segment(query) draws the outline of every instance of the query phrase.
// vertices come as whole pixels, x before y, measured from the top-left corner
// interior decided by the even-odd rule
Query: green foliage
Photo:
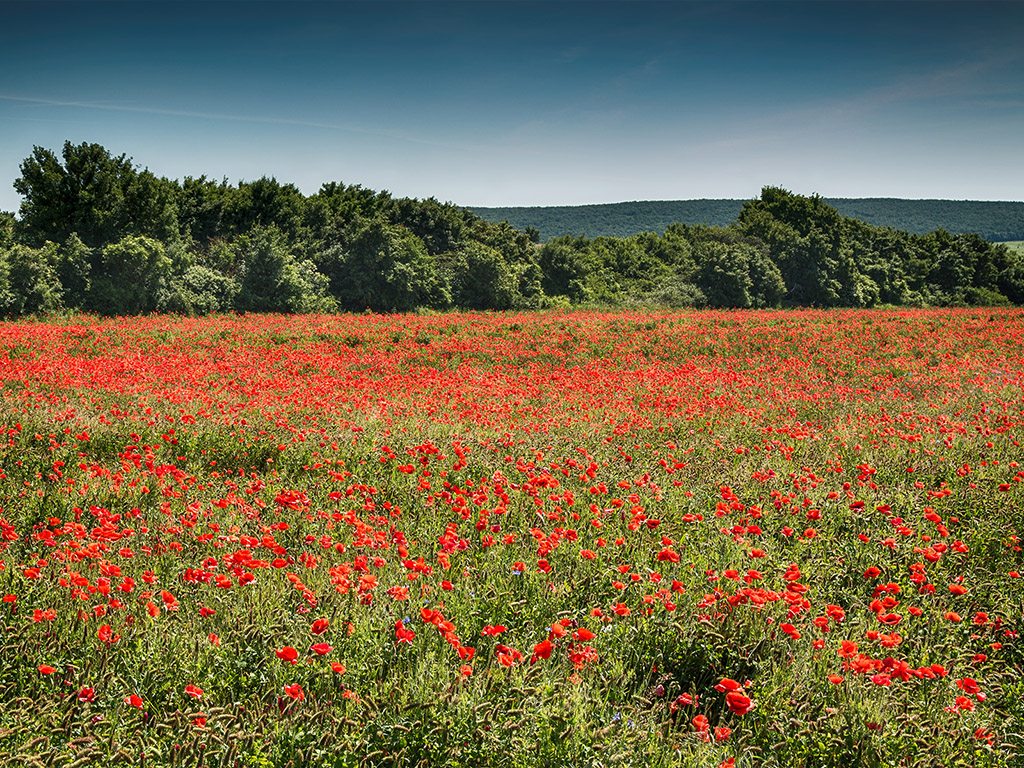
[[[74,232],[90,247],[102,247],[129,235],[144,235],[163,240],[175,238],[177,227],[173,183],[156,177],[147,170],[139,171],[125,155],[115,157],[98,144],[73,145],[65,141],[61,160],[51,151],[37,146],[21,166],[21,175],[14,183],[15,189],[24,197],[19,214],[29,243],[39,245],[46,241],[63,242]]]
[[[797,304],[817,306],[834,306],[839,304],[843,283],[840,276],[842,266],[848,267],[842,272],[848,279],[855,276],[849,265],[841,265],[841,220],[837,212],[818,197],[809,198],[795,195],[777,188],[765,187],[760,200],[746,203],[737,222],[738,228],[745,234],[766,240],[788,289],[788,297]]]
[[[6,315],[11,315],[17,299],[12,289],[10,278],[10,266],[6,252],[0,252],[0,310]]]
[[[246,235],[240,237],[234,245],[240,267],[240,283],[235,303],[237,310],[245,312],[267,312],[271,311],[300,312],[330,311],[333,303],[327,295],[328,281],[309,262],[295,259],[289,251],[282,233],[274,227],[255,227]],[[222,283],[222,291],[230,292],[230,288]]]
[[[564,237],[544,243],[537,252],[537,259],[542,275],[542,291],[548,296],[565,296],[571,301],[579,303],[589,300],[590,296],[586,283],[590,270],[584,258],[585,241],[581,238]]]
[[[64,304],[69,307],[86,307],[88,302],[91,286],[92,263],[96,253],[86,246],[76,234],[72,233],[57,250],[56,255],[55,271],[63,290]]]
[[[515,265],[517,293],[515,308],[520,309],[535,309],[540,307],[546,299],[543,291],[542,282],[543,274],[539,265],[533,260]]]
[[[113,314],[164,311],[199,314],[235,309],[246,312],[408,311],[418,309],[506,310],[580,305],[617,306],[642,303],[680,307],[730,307],[1024,304],[1024,254],[950,227],[919,235],[844,217],[840,203],[865,203],[800,196],[778,187],[764,187],[759,200],[654,202],[556,209],[479,209],[480,214],[509,213],[508,220],[494,223],[469,210],[433,199],[397,198],[359,186],[331,182],[309,197],[269,176],[235,185],[201,176],[178,182],[160,178],[96,144],[65,143],[61,155],[37,146],[23,163],[15,187],[24,197],[18,218],[0,212],[0,249],[5,290],[0,303],[12,315],[67,308]],[[980,204],[970,210],[1013,219],[1016,204]],[[598,236],[551,235],[571,221],[597,223],[575,228]],[[951,209],[934,201],[882,201],[927,203],[928,210],[948,215]],[[536,217],[523,223],[516,211]]]
[[[337,218],[346,223],[350,223],[359,218],[369,218],[379,212],[390,203],[390,195],[386,192],[377,193],[360,185],[346,185],[336,182],[331,182],[323,185],[317,194],[311,199],[323,203],[330,215]]]
[[[274,178],[264,177],[253,182],[242,182],[224,198],[224,204],[221,210],[221,232],[226,235],[240,235],[262,227],[274,227],[282,233],[289,243],[294,243],[298,235],[304,199],[300,191],[294,185],[278,183]]]
[[[669,227],[662,236],[647,232],[636,235],[637,242],[645,249],[649,257],[671,268],[673,274],[688,280],[695,278],[697,267],[692,255],[692,247],[688,232],[688,227],[677,223]]]
[[[163,243],[145,236],[126,236],[119,241],[103,248],[97,261],[92,265],[91,278],[87,300],[87,308],[104,315],[133,315],[149,313],[160,309],[165,296],[172,265]]]
[[[697,287],[705,297],[708,305],[715,307],[745,308],[778,306],[786,287],[778,267],[765,255],[763,247],[745,242],[726,242],[709,240],[699,244],[695,254],[699,267],[697,278]]]
[[[56,258],[55,248],[49,243],[44,249],[33,249],[23,245],[15,245],[5,252],[0,249],[0,313],[7,315],[17,315],[53,312],[61,307],[61,286],[54,269]]]
[[[766,248],[762,245],[755,245],[745,244],[748,268],[752,284],[752,306],[756,308],[778,307],[786,292],[785,282],[779,268],[771,258]]]
[[[749,259],[746,247],[711,241],[702,244],[698,254],[700,269],[697,285],[705,295],[710,306],[718,307],[745,308],[752,306],[751,292],[753,285],[749,271]]]
[[[403,227],[420,239],[429,254],[436,255],[455,250],[463,239],[463,234],[465,211],[450,204],[443,205],[433,198],[421,201],[408,199],[395,200],[391,202],[388,218],[392,224]]]
[[[456,253],[450,268],[450,283],[453,302],[457,307],[480,310],[491,309],[503,310],[512,308],[516,302],[518,291],[515,272],[505,260],[501,253],[493,248],[472,241]]]
[[[659,306],[674,308],[699,308],[707,306],[707,298],[695,283],[686,280],[678,276],[673,276],[641,299],[647,303]]]
[[[204,250],[214,240],[225,233],[223,218],[225,203],[235,190],[227,184],[226,179],[219,183],[207,179],[205,175],[198,178],[186,177],[181,184],[177,197],[178,219],[182,232],[188,234],[189,238]]]
[[[344,255],[339,258],[331,284],[342,306],[351,310],[370,309],[376,311],[394,312],[409,311],[420,306],[446,306],[450,297],[440,277],[436,260],[431,259],[420,239],[406,230],[390,225],[378,217],[364,222],[355,231],[347,242]]]
[[[187,268],[183,273],[171,281],[171,298],[166,309],[191,315],[202,315],[225,311],[233,308],[235,298],[239,292],[239,285],[232,279],[209,267],[201,265],[194,265]]]
[[[1021,296],[1021,259],[1003,246],[995,246],[974,234],[953,235],[942,229],[923,237],[921,243],[931,265],[929,280],[937,295],[950,303],[1007,303],[1009,294],[1015,297]]]
[[[13,214],[0,211],[0,248],[9,248],[15,241],[15,231],[17,224],[16,220]]]

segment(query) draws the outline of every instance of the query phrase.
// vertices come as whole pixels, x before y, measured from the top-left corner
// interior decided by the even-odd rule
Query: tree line
[[[1024,303],[1024,260],[1018,255],[975,234],[952,234],[941,229],[922,236],[845,217],[824,200],[766,186],[759,199],[743,202],[736,220],[726,226],[671,224],[661,233],[644,232],[626,237],[560,237],[541,243],[537,229],[516,230],[508,222],[492,222],[452,203],[404,198],[332,181],[310,196],[268,177],[235,185],[202,177],[178,181],[159,177],[96,144],[66,142],[60,155],[38,146],[22,164],[14,187],[23,198],[18,215],[0,213],[0,313],[9,316],[70,310],[110,315],[151,313],[401,311],[421,309],[507,310],[580,305],[708,307],[931,305]]]

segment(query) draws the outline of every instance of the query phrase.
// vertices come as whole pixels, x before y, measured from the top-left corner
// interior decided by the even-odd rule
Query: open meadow
[[[25,765],[246,766],[1012,766],[1024,759],[1024,670],[1022,664],[1024,449],[1024,310],[936,310],[599,313],[91,318],[0,324],[0,763]]]

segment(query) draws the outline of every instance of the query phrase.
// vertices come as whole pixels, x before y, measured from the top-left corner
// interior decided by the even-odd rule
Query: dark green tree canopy
[[[1024,261],[1019,253],[974,235],[938,229],[922,236],[845,217],[824,198],[797,195],[778,187],[764,187],[759,198],[736,206],[731,224],[667,222],[662,232],[641,232],[622,237],[563,236],[542,242],[537,227],[520,231],[507,222],[493,223],[450,203],[405,198],[333,181],[308,198],[296,187],[267,176],[235,185],[203,176],[176,181],[160,178],[96,144],[66,142],[60,155],[38,146],[23,163],[14,187],[23,197],[18,217],[0,213],[0,310],[13,315],[68,308],[109,314],[239,311],[249,312],[402,311],[425,309],[499,310],[578,305],[650,305],[754,308],[784,306],[869,307],[881,304],[939,305],[1024,303]]]
[[[65,142],[61,158],[45,148],[35,147],[32,156],[21,163],[21,175],[14,183],[15,190],[25,197],[19,210],[26,239],[38,245],[46,241],[62,242],[73,232],[90,247],[99,247],[114,242],[127,235],[142,235],[164,240],[175,237],[177,226],[175,205],[176,185],[138,168],[124,155],[114,156],[98,144],[73,144]]]

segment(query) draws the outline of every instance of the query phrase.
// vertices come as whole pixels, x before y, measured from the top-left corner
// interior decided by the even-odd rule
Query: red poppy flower
[[[751,711],[755,706],[753,701],[744,694],[737,691],[730,691],[726,697],[726,702],[730,710],[737,715],[744,715]]]
[[[534,645],[534,651],[533,662],[538,658],[545,659],[549,659],[552,653],[554,646],[548,639]]]
[[[842,607],[833,605],[826,605],[826,615],[830,617],[839,624],[845,619],[846,615],[844,610]]]
[[[110,625],[104,624],[98,629],[98,637],[100,641],[109,644],[115,643],[120,639],[120,635],[114,634]]]
[[[676,552],[666,547],[659,551],[656,559],[661,562],[667,562],[678,563],[680,559],[680,555]]]
[[[51,666],[45,665],[38,665],[38,671],[43,675],[49,675],[54,673],[57,670]]]
[[[204,693],[204,691],[196,686],[191,684],[185,686],[184,692],[188,695],[194,698],[198,699],[202,697]]]
[[[333,647],[327,643],[318,643],[312,645],[311,648],[317,655],[325,655],[333,650]]]
[[[317,618],[312,624],[310,630],[313,635],[320,635],[326,632],[329,627],[329,620],[325,618]]]
[[[290,662],[292,664],[297,664],[298,652],[294,647],[286,646],[274,652],[281,660]]]
[[[398,621],[395,625],[396,644],[404,643],[412,645],[412,641],[415,636],[415,632],[405,627],[404,623],[402,621]]]
[[[965,677],[956,681],[957,686],[966,692],[976,694],[980,689],[977,681],[969,677]]]
[[[141,710],[144,705],[142,698],[136,694],[132,694],[124,698],[124,703]]]
[[[685,693],[676,698],[676,703],[681,706],[696,706],[699,699],[699,695],[692,695],[688,693]]]
[[[843,640],[840,647],[837,651],[838,655],[843,658],[852,658],[857,654],[858,646],[856,642],[847,640]]]
[[[304,691],[300,684],[294,684],[288,685],[284,688],[286,694],[294,700],[299,701],[303,701],[305,697]]]

